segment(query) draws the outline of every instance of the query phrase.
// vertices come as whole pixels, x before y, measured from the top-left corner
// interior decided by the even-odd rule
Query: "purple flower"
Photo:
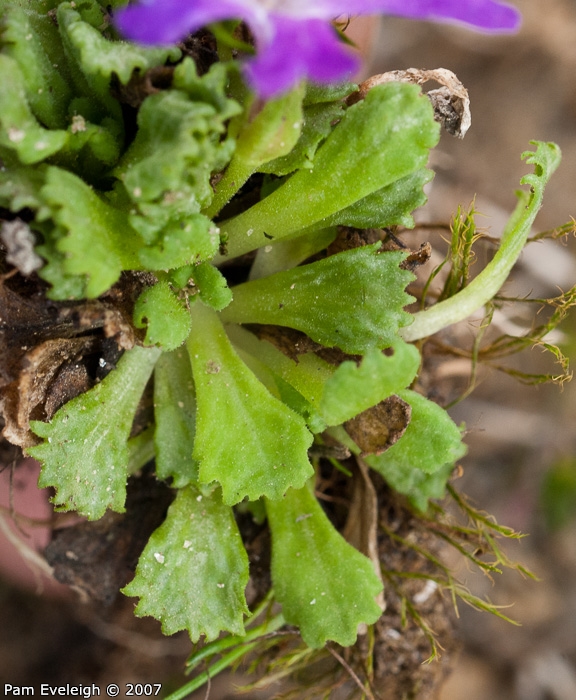
[[[139,4],[126,7],[117,12],[116,25],[127,39],[146,44],[173,44],[208,24],[224,20],[239,19],[248,24],[256,40],[257,55],[246,63],[245,69],[249,82],[260,96],[270,98],[289,89],[304,78],[317,82],[333,82],[349,77],[357,67],[357,59],[352,52],[338,37],[330,22],[340,14],[365,15],[380,13],[420,19],[459,23],[484,32],[510,32],[519,28],[520,13],[511,6],[496,0],[142,0]]]

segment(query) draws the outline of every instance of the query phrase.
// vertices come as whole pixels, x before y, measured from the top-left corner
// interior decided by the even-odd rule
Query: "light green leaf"
[[[216,310],[219,311],[226,307],[232,300],[232,292],[228,286],[227,282],[220,270],[209,263],[205,262],[195,266],[192,266],[190,275],[198,289],[201,300],[207,305]]]
[[[414,346],[396,339],[386,354],[374,348],[368,351],[360,363],[345,361],[336,368],[312,353],[298,356],[298,360],[293,360],[267,341],[257,339],[255,335],[241,327],[229,325],[226,331],[236,345],[260,360],[283,382],[291,386],[301,396],[301,400],[308,403],[307,411],[313,410],[328,425],[339,425],[406,387],[412,382],[419,368],[420,358],[418,351]],[[278,387],[284,398],[289,399],[279,382]],[[307,415],[307,419],[315,419],[315,415]],[[298,413],[306,407],[300,406]]]
[[[130,226],[125,213],[111,206],[98,196],[94,190],[73,174],[56,167],[49,167],[46,172],[46,183],[41,192],[42,198],[51,206],[53,219],[58,226],[56,240],[51,243],[61,255],[55,262],[67,276],[77,276],[83,287],[83,297],[92,298],[100,296],[116,282],[124,269],[141,269],[135,254],[142,242]],[[41,272],[42,276],[53,284],[51,298],[65,298],[69,289],[59,287],[60,271],[47,265]],[[38,250],[51,263],[49,245]]]
[[[197,212],[211,201],[213,193],[210,183],[211,172],[229,159],[232,153],[233,143],[230,139],[223,139],[224,119],[229,115],[228,100],[222,105],[192,100],[187,91],[171,89],[148,96],[138,111],[138,131],[134,141],[115,170],[115,175],[124,182],[128,196],[139,207],[144,203],[158,203],[163,209],[179,211],[184,205],[187,214]]]
[[[167,282],[160,282],[145,289],[137,299],[134,309],[134,323],[137,328],[146,328],[145,345],[157,345],[167,352],[174,350],[183,344],[190,331],[191,325],[190,315],[183,302],[179,300],[170,288]]]
[[[271,392],[278,396],[285,404],[302,416],[313,433],[321,432],[326,428],[326,424],[315,407],[322,393],[324,384],[333,372],[334,368],[313,354],[299,356],[297,363],[265,340],[260,340],[253,334],[240,326],[228,325],[226,330],[235,347],[244,361],[255,373]]]
[[[200,481],[207,484],[216,481],[222,485],[224,503],[235,504],[247,496],[251,501],[265,495],[273,499],[281,498],[290,486],[300,488],[312,474],[312,468],[308,460],[307,451],[313,439],[303,419],[271,395],[236,354],[215,312],[197,301],[192,308],[193,329],[187,343],[193,370],[198,405],[194,458],[200,462]]]
[[[222,233],[228,237],[228,255],[233,257],[269,244],[264,234],[272,232],[276,240],[317,224],[322,228],[322,221],[341,210],[424,167],[428,159],[429,149],[436,145],[439,135],[439,126],[434,121],[430,103],[417,86],[395,83],[375,87],[368,94],[366,99],[348,108],[343,118],[316,153],[313,169],[298,171],[270,195],[240,215],[221,224]]]
[[[33,113],[40,122],[50,129],[65,129],[67,125],[67,108],[71,98],[71,91],[65,57],[63,52],[57,27],[48,14],[49,7],[38,2],[28,2],[28,7],[20,6],[12,2],[6,10],[2,35],[3,52],[15,59],[24,77],[26,96]]]
[[[332,426],[341,424],[392,395],[407,387],[413,380],[420,366],[420,355],[415,346],[396,340],[391,345],[392,354],[384,354],[374,348],[366,353],[359,365],[352,361],[347,361],[341,364],[326,382],[319,406],[319,411],[328,425]]]
[[[461,430],[451,419],[444,409],[414,391],[406,390],[397,392],[398,396],[409,403],[412,408],[411,420],[403,436],[385,452],[380,455],[371,455],[365,458],[366,463],[381,474],[394,489],[409,496],[418,508],[425,510],[428,498],[437,497],[443,492],[443,488],[455,462],[465,454],[467,449],[462,440]]]
[[[44,442],[27,450],[28,454],[43,463],[39,484],[40,488],[53,487],[56,491],[53,501],[59,510],[74,510],[91,520],[100,519],[108,507],[117,512],[124,512],[129,451],[127,444],[134,416],[143,391],[160,353],[159,349],[135,347],[123,355],[116,368],[100,383],[87,392],[76,397],[62,407],[48,423],[31,420],[31,428]]]
[[[32,164],[37,163],[56,153],[63,148],[69,137],[68,132],[61,130],[47,130],[40,125],[32,113],[28,103],[24,86],[24,77],[16,61],[9,56],[0,54],[0,75],[2,75],[2,88],[0,92],[0,155],[13,153],[22,164]]]
[[[153,533],[140,558],[135,577],[122,591],[125,595],[141,598],[134,611],[138,617],[152,616],[161,621],[163,634],[170,635],[183,629],[187,630],[194,643],[204,634],[207,642],[217,638],[222,631],[244,635],[243,616],[249,613],[243,592],[248,582],[248,559],[231,508],[223,505],[218,490],[207,496],[191,485],[179,490],[164,523]]]
[[[173,478],[173,487],[180,488],[198,479],[198,464],[192,457],[194,446],[196,411],[195,395],[190,360],[185,348],[180,348],[170,353],[163,353],[157,362],[154,373],[154,404],[155,426],[154,440],[156,451],[156,473],[160,479]]]
[[[274,324],[299,329],[326,347],[336,346],[349,353],[362,353],[375,346],[381,348],[389,346],[397,336],[397,330],[411,321],[411,316],[402,309],[413,299],[403,290],[413,278],[412,273],[400,269],[399,265],[405,256],[404,252],[378,252],[381,243],[342,252],[322,260],[233,287],[233,302],[221,313],[224,322]]]
[[[98,29],[102,24],[103,16],[98,3],[91,0],[83,0],[80,4],[64,2],[58,6],[57,19],[64,49],[68,57],[77,94],[84,95],[91,114],[84,114],[88,119],[97,123],[107,116],[121,121],[121,106],[113,97],[110,91],[111,76],[116,74],[122,84],[126,84],[135,70],[145,71],[152,67],[162,65],[168,60],[177,61],[182,54],[177,47],[148,48],[122,41],[112,42],[107,40]]]
[[[290,489],[282,500],[274,502],[267,501],[266,507],[272,535],[272,580],[276,599],[282,604],[282,612],[287,622],[297,625],[306,644],[313,648],[322,647],[329,639],[343,646],[350,646],[355,642],[359,624],[373,624],[382,614],[376,598],[382,590],[382,585],[374,570],[372,562],[343,539],[330,522],[308,486],[298,490]]]

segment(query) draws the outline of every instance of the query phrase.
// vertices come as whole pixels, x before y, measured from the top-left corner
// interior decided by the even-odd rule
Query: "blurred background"
[[[460,605],[459,632],[463,647],[439,700],[571,700],[576,697],[576,484],[576,384],[527,386],[498,371],[483,372],[476,392],[451,410],[454,420],[467,422],[469,453],[462,461],[465,473],[455,485],[479,507],[494,515],[499,522],[529,535],[506,549],[512,559],[521,560],[540,580],[536,582],[509,571],[492,581],[456,561],[460,577],[475,593],[487,595],[497,605],[512,606],[502,611],[520,623],[518,627]],[[533,139],[558,142],[563,152],[563,162],[546,190],[544,205],[536,222],[535,232],[558,227],[576,216],[576,4],[571,0],[525,0],[516,3],[525,19],[518,36],[482,36],[451,27],[389,18],[379,24],[368,74],[412,67],[426,70],[441,67],[453,70],[469,91],[473,124],[463,141],[444,134],[432,164],[437,173],[429,194],[429,204],[417,217],[424,222],[448,221],[459,204],[467,208],[475,196],[479,223],[490,236],[498,236],[515,203],[514,191],[529,168],[519,157]],[[573,236],[564,241],[535,242],[528,247],[504,291],[507,295],[555,296],[576,284],[576,242]],[[572,312],[555,337],[566,354],[576,360],[576,316]],[[552,370],[551,360],[536,348],[517,357],[512,363],[534,372]],[[511,309],[507,321],[513,321],[517,309]]]
[[[439,693],[439,700],[574,700],[576,696],[576,519],[576,384],[527,386],[500,372],[481,372],[481,384],[471,396],[451,410],[454,420],[467,422],[469,452],[456,488],[502,523],[529,535],[507,549],[510,558],[522,561],[539,578],[538,582],[507,571],[492,582],[454,558],[459,577],[477,594],[507,608],[504,612],[522,625],[518,627],[460,605],[459,636],[463,645],[450,678]],[[518,36],[479,36],[463,29],[390,18],[372,23],[374,42],[366,75],[411,67],[427,69],[442,67],[453,70],[471,94],[472,127],[462,142],[444,134],[432,164],[438,175],[430,187],[430,204],[417,215],[420,222],[447,222],[459,204],[467,207],[474,198],[486,232],[497,237],[514,205],[520,178],[531,170],[520,158],[532,139],[558,142],[565,157],[548,188],[535,230],[554,229],[576,215],[576,5],[573,0],[516,0],[525,17]],[[97,606],[79,605],[71,595],[58,599],[41,598],[0,580],[0,679],[17,683],[64,682],[63,667],[70,682],[156,682],[179,672],[190,645],[184,634],[163,639],[154,620],[132,620],[131,601],[100,616]],[[511,295],[555,296],[576,284],[575,239],[534,243],[528,248],[505,291]],[[553,371],[551,359],[535,348],[513,361],[530,371]],[[566,353],[576,359],[576,327],[573,313],[554,338]],[[512,311],[500,323],[523,323],[522,312]],[[229,692],[214,682],[211,697],[220,700]],[[245,697],[273,698],[273,691]]]

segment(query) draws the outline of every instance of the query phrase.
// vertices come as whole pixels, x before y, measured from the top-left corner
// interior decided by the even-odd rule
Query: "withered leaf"
[[[135,275],[126,275],[103,299],[84,302],[55,302],[46,298],[44,284],[36,278],[25,279],[19,274],[0,280],[0,411],[5,423],[3,436],[12,443],[25,449],[39,442],[29,429],[30,420],[46,421],[67,401],[86,391],[112,368],[121,351],[129,349],[135,344],[137,336],[131,320],[134,299],[147,281]]]
[[[31,433],[29,425],[30,420],[46,420],[64,403],[77,394],[87,390],[90,384],[86,370],[77,361],[81,356],[94,350],[97,340],[92,336],[86,337],[47,340],[26,353],[19,364],[21,368],[17,378],[7,386],[3,387],[0,393],[0,407],[5,423],[3,436],[13,444],[23,447],[29,447],[38,443],[38,439]],[[54,392],[49,391],[54,381]]]
[[[461,82],[453,72],[444,68],[425,70],[411,68],[404,70],[396,70],[373,76],[369,78],[360,85],[358,91],[352,94],[347,101],[349,105],[364,98],[371,88],[387,82],[404,82],[422,85],[431,80],[439,83],[441,87],[426,93],[434,109],[434,117],[450,134],[463,139],[471,124],[470,102],[467,90]]]
[[[405,431],[410,421],[411,413],[411,408],[409,404],[397,396],[393,395],[348,421],[344,425],[347,432],[362,451],[361,456],[372,454],[381,454],[398,441]]]
[[[412,251],[404,261],[400,265],[401,268],[413,272],[419,267],[428,262],[431,256],[432,249],[430,242],[423,242],[417,251]]]

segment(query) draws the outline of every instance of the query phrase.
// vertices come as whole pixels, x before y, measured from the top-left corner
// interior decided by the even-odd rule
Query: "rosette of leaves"
[[[42,441],[27,452],[42,463],[41,486],[54,488],[56,509],[73,510],[91,521],[125,509],[127,477],[154,456],[157,477],[170,483],[176,495],[163,523],[151,536],[125,594],[140,598],[135,613],[157,617],[167,634],[186,628],[193,641],[245,634],[248,559],[235,516],[240,507],[267,518],[272,538],[272,587],[286,622],[295,624],[309,647],[321,647],[330,639],[344,646],[354,643],[360,625],[371,625],[381,616],[382,581],[370,551],[359,551],[334,527],[312,492],[317,461],[310,449],[335,435],[397,489],[424,511],[429,498],[441,496],[452,466],[464,453],[460,430],[442,409],[410,389],[420,366],[419,350],[404,339],[414,319],[405,309],[413,300],[405,289],[414,277],[404,264],[408,252],[384,250],[379,239],[333,253],[329,247],[345,226],[360,230],[413,225],[412,211],[425,202],[422,186],[432,178],[425,166],[439,131],[430,103],[415,85],[389,83],[375,88],[361,101],[348,107],[344,99],[356,87],[302,88],[258,108],[241,98],[235,66],[217,62],[201,69],[177,49],[142,49],[118,40],[109,24],[106,3],[93,0],[30,2],[0,0],[3,16],[0,64],[6,83],[0,97],[0,207],[27,222],[44,263],[38,272],[54,301],[92,299],[110,291],[122,275],[141,275],[146,287],[132,305],[137,342],[99,383],[62,406],[49,422],[31,421],[32,430]],[[392,398],[404,407],[404,423],[387,451],[363,449],[342,427]],[[542,145],[529,157],[537,168],[508,233],[515,242],[525,233],[540,204],[542,189],[556,162],[552,146]],[[287,329],[306,339],[306,350],[298,354],[253,332],[255,327]],[[149,383],[153,386],[153,417],[147,431],[133,436],[134,416]],[[497,260],[500,277],[513,255]],[[456,321],[447,311],[444,324]]]

